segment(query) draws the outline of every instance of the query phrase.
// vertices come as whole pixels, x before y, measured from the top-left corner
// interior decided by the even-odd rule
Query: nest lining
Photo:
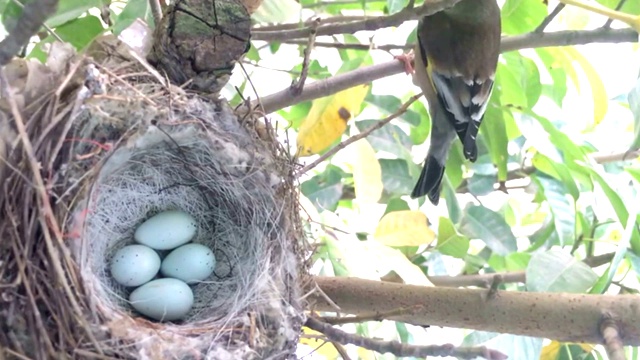
[[[57,106],[59,114],[43,111],[30,119],[37,138],[56,117],[55,133],[65,138],[56,159],[42,158],[41,163],[56,165],[55,213],[69,239],[65,242],[71,251],[45,252],[49,261],[59,261],[77,292],[77,306],[50,306],[50,318],[67,320],[48,324],[50,328],[44,336],[64,339],[58,351],[82,351],[125,358],[228,359],[279,359],[293,356],[304,314],[299,300],[298,283],[302,263],[296,249],[302,237],[294,187],[287,175],[285,154],[256,138],[256,132],[239,121],[225,102],[167,89],[135,63],[122,64],[122,58],[112,64],[104,63],[111,76],[134,73],[141,75],[111,81],[104,96],[97,95],[83,100],[81,108],[77,108],[77,98],[70,97],[68,106]],[[135,313],[127,302],[129,290],[117,284],[108,272],[110,257],[119,249],[133,242],[133,233],[138,225],[158,212],[172,209],[187,211],[198,221],[198,231],[193,241],[214,249],[218,263],[214,274],[204,282],[194,286],[194,306],[184,321],[173,323],[152,322]],[[20,176],[11,176],[11,184],[33,194]],[[29,195],[21,206],[35,207],[38,201]],[[39,301],[50,302],[54,289],[44,292]],[[45,268],[33,282],[47,283]],[[110,151],[97,151],[96,143],[111,147]],[[66,304],[70,299],[56,297],[56,303]],[[41,252],[27,253],[23,256],[41,256]],[[50,347],[36,351],[52,354]],[[79,96],[86,87],[71,93]],[[52,144],[59,144],[61,139],[51,139]],[[26,345],[19,353],[30,351]],[[16,158],[16,165],[26,166]],[[41,267],[49,264],[38,260]],[[87,342],[87,327],[91,333]]]

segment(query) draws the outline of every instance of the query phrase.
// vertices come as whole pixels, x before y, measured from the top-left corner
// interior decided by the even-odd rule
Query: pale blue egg
[[[133,308],[142,314],[150,318],[160,321],[173,321],[183,319],[193,306],[194,298],[191,288],[184,282],[180,280],[171,278],[164,278],[151,281],[137,288],[130,294],[129,299]]]
[[[157,250],[166,250],[173,249],[190,241],[195,235],[197,228],[196,220],[192,216],[185,212],[172,210],[159,213],[142,223],[135,231],[134,237],[137,242]]]
[[[204,245],[192,243],[193,244],[187,244],[177,248],[167,255],[162,262],[160,272],[166,277],[179,279],[189,284],[193,284],[204,280],[212,274],[215,268],[216,263],[216,259],[212,250]]]
[[[142,245],[128,245],[117,251],[111,260],[110,270],[115,281],[124,286],[139,286],[151,280],[159,271],[161,264],[161,260],[158,254],[152,248]]]

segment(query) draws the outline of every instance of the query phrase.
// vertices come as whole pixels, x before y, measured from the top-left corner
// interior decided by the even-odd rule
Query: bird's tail
[[[429,154],[426,159],[426,161],[419,178],[411,194],[414,199],[428,194],[428,198],[434,205],[438,205],[441,188],[441,182],[443,178],[445,167],[433,156]]]

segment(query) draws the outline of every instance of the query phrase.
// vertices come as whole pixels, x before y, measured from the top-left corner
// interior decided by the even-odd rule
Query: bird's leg
[[[410,75],[414,73],[414,54],[412,49],[408,53],[394,56],[394,59],[396,59],[402,62],[403,62],[405,69],[406,74]]]

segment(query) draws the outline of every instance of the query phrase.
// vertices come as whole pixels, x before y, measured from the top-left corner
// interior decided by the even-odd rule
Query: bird
[[[460,140],[465,158],[474,163],[477,158],[477,149],[476,140],[493,88],[500,50],[501,30],[501,22],[500,9],[495,0],[462,0],[451,7],[420,19],[417,28],[417,40],[414,52],[414,60],[413,83],[420,87],[427,100],[432,123],[430,147],[419,178],[411,194],[411,198],[418,198],[426,195],[435,206],[439,203],[441,185],[450,148],[457,135]]]

